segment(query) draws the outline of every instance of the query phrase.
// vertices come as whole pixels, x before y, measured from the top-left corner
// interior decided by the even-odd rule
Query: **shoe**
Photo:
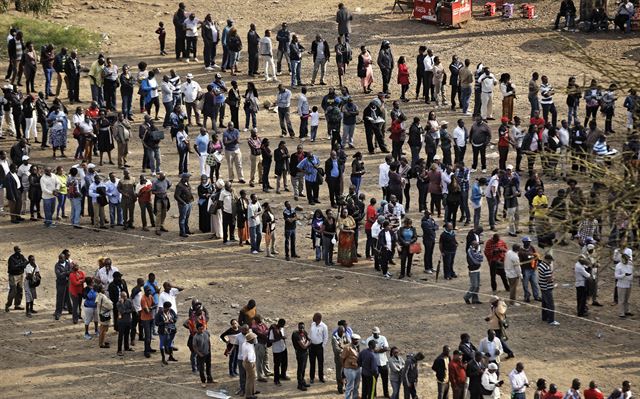
[[[625,315],[628,316],[634,316],[634,314],[630,312],[626,312]]]
[[[92,339],[92,335],[91,335],[87,333],[84,334],[84,339],[86,340],[90,340]]]
[[[257,381],[262,382],[267,382],[267,379],[265,378],[258,378]]]
[[[310,384],[309,384],[305,382],[304,381],[302,385],[308,388],[309,386],[310,388]]]
[[[515,357],[516,356],[512,353],[508,354],[508,355],[506,359],[510,359]]]
[[[402,279],[406,276],[404,274],[400,274],[398,277],[398,279]]]
[[[299,385],[298,384],[297,389],[303,391],[307,391],[307,387],[306,387],[303,385]]]
[[[559,322],[555,321],[551,322],[548,324],[551,326],[559,326],[560,324]]]
[[[592,304],[592,306],[600,307],[604,306],[603,305],[596,301],[595,300]]]
[[[314,384],[315,380],[314,379],[310,379],[309,384]],[[305,383],[304,385],[308,387],[311,386]]]
[[[471,304],[470,300],[466,298],[463,298],[466,304]]]
[[[287,381],[291,380],[291,378],[287,376],[283,376],[285,377],[280,377],[280,380]]]
[[[19,306],[15,306],[14,309],[15,310],[24,310],[24,308]]]
[[[472,304],[483,304],[483,302],[479,301],[476,301],[472,302]]]

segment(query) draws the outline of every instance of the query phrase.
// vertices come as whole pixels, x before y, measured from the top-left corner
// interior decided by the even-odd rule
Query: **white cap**
[[[489,363],[488,366],[488,370],[494,370],[494,371],[498,370],[498,366],[494,363]]]
[[[88,169],[92,169],[96,167],[96,165],[92,163],[89,163],[87,166]]]
[[[586,246],[587,250],[591,250],[595,249],[595,246],[593,244],[589,244]]]
[[[440,124],[440,126],[447,125],[448,127],[448,122],[446,121],[441,121]]]
[[[360,335],[354,333],[354,334],[351,335],[351,339],[354,340],[359,340],[361,339]]]
[[[23,155],[22,158],[23,161],[28,160],[31,158],[27,155]]]
[[[509,164],[506,166],[506,170],[513,170],[514,166],[513,168],[513,165]]]
[[[192,73],[187,73],[186,78],[188,79],[192,79],[193,77]]]
[[[379,327],[373,327],[372,332],[372,333],[376,334],[380,334],[381,331],[380,331]]]
[[[623,252],[623,255],[626,255],[631,261],[632,259],[632,250],[629,248],[625,248]]]
[[[441,160],[441,156],[438,154],[437,154],[432,158],[435,160]]]

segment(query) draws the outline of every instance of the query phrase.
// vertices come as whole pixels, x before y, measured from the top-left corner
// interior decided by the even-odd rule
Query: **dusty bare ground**
[[[187,366],[186,331],[180,330],[177,338],[179,363],[163,368],[157,358],[145,359],[139,351],[119,359],[113,350],[99,350],[96,342],[83,340],[81,327],[72,325],[68,316],[57,322],[52,319],[55,292],[53,266],[60,250],[68,247],[85,271],[94,272],[97,257],[109,255],[132,286],[136,278],[154,270],[160,281],[170,280],[186,288],[179,300],[180,317],[185,315],[190,297],[200,297],[211,313],[210,329],[215,337],[238,312],[234,306],[255,297],[260,313],[271,319],[287,318],[290,333],[298,320],[310,323],[312,312],[321,311],[331,328],[339,318],[349,320],[355,331],[366,337],[372,325],[379,326],[391,344],[399,347],[403,353],[420,350],[428,356],[421,372],[420,397],[435,398],[436,384],[428,366],[443,344],[457,345],[459,333],[470,332],[475,344],[484,336],[487,305],[465,306],[461,294],[467,287],[464,258],[459,253],[455,264],[460,278],[449,282],[422,281],[421,256],[416,259],[414,279],[402,281],[380,279],[366,260],[349,269],[327,269],[313,261],[307,227],[299,228],[298,245],[303,256],[298,263],[249,255],[247,249],[224,247],[200,234],[185,241],[178,239],[175,207],[171,212],[169,232],[160,238],[143,232],[73,230],[65,226],[46,231],[38,224],[9,225],[6,217],[1,228],[0,254],[5,262],[15,244],[21,245],[25,253],[35,254],[44,278],[35,308],[41,312],[30,320],[18,311],[0,315],[2,350],[0,396],[8,398],[29,397],[146,397],[151,389],[162,394],[197,398],[205,395]],[[540,17],[534,20],[476,19],[461,30],[444,30],[407,20],[407,14],[390,14],[391,2],[376,1],[364,2],[346,1],[349,9],[363,8],[355,17],[352,45],[368,44],[375,56],[380,40],[390,39],[395,56],[408,56],[412,70],[417,46],[426,43],[446,62],[453,54],[492,66],[494,73],[509,72],[522,94],[532,69],[548,74],[556,88],[564,87],[569,75],[595,77],[607,83],[625,74],[611,75],[603,60],[630,71],[638,59],[638,37],[613,34],[588,35],[568,33],[560,35],[549,30],[557,6],[549,2],[537,3]],[[510,308],[510,343],[519,361],[524,361],[529,379],[546,378],[566,390],[572,378],[598,381],[605,392],[610,390],[624,379],[640,383],[640,366],[636,342],[640,329],[637,317],[619,321],[614,307],[594,308],[588,321],[575,318],[573,274],[576,246],[556,251],[558,288],[555,293],[561,327],[551,328],[541,322],[537,304]],[[52,13],[56,19],[108,34],[110,42],[104,49],[120,65],[144,60],[163,69],[176,68],[181,75],[191,71],[202,85],[213,77],[198,65],[175,64],[172,56],[159,57],[153,30],[160,19],[169,27],[168,50],[172,50],[171,16],[176,5],[168,2],[119,1],[90,5],[66,1]],[[219,21],[233,16],[243,37],[251,21],[262,31],[286,20],[308,48],[316,32],[331,39],[336,33],[333,3],[322,5],[305,0],[268,2],[228,2],[205,5],[204,1],[189,2],[187,7],[202,16],[210,11]],[[259,384],[262,398],[336,398],[332,371],[328,383],[313,386],[307,393],[298,392],[293,381],[277,389],[271,384]],[[227,377],[222,343],[214,342],[214,375],[222,387],[234,392],[238,382]],[[368,173],[363,186],[367,196],[379,196],[376,170],[382,156],[365,157]],[[277,116],[261,111],[257,119],[262,136],[278,139]],[[608,268],[601,274],[601,300],[609,305],[613,288],[610,254],[602,253]],[[174,182],[177,162],[173,145],[165,143],[162,162]],[[406,114],[425,117],[428,110],[421,103],[411,102],[403,106]],[[275,97],[275,86],[261,82],[257,85],[262,98]],[[35,162],[54,164],[48,152],[33,151]],[[516,113],[529,113],[523,93],[516,102]],[[356,93],[355,62],[349,69],[348,86]],[[142,147],[135,141],[130,158],[138,166]],[[326,140],[310,145],[324,157],[329,149]],[[303,81],[310,81],[310,58],[303,60]],[[487,267],[483,269],[481,293],[489,294]],[[311,90],[310,102],[318,105],[324,90]],[[280,208],[286,196],[262,196]],[[358,126],[356,144],[360,150],[364,147],[363,129]],[[328,67],[329,84],[338,84],[333,64]],[[289,376],[295,376],[295,360],[290,347]],[[632,295],[632,312],[640,313],[636,291]],[[439,118],[454,121],[460,116],[440,111]],[[560,94],[556,99],[561,116],[567,112]],[[369,99],[357,93],[356,102],[363,108]],[[327,350],[325,367],[333,369],[331,352]],[[88,99],[88,83],[83,81],[82,98]],[[503,362],[504,371],[513,368],[514,360]],[[392,84],[393,98],[398,98],[399,88]],[[549,184],[548,191],[555,193],[559,184]],[[240,88],[245,88],[246,77],[239,76]],[[194,210],[191,225],[196,226],[198,213]],[[460,242],[468,231],[462,228],[458,233]],[[623,114],[620,110],[615,120],[621,124]],[[69,168],[71,161],[55,161]],[[298,143],[288,139],[290,150]],[[84,56],[86,66],[94,56]],[[323,187],[321,200],[328,195]]]

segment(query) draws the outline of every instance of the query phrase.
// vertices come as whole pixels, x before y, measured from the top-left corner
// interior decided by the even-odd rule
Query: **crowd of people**
[[[222,30],[209,14],[201,21],[181,3],[173,18],[176,59],[197,64],[200,37],[205,71],[215,73],[212,82],[201,86],[190,72],[181,77],[173,69],[167,74],[140,61],[136,72],[101,54],[88,67],[92,100],[86,109],[80,104],[79,82],[83,68],[75,52],[45,44],[39,51],[14,28],[6,39],[10,61],[0,102],[0,140],[16,138],[8,151],[0,151],[0,205],[15,223],[43,220],[46,229],[69,223],[75,228],[152,230],[159,236],[167,232],[166,219],[172,204],[178,207],[179,237],[188,238],[195,230],[190,214],[197,204],[198,230],[225,245],[247,246],[252,255],[277,256],[282,245],[286,261],[299,258],[299,240],[309,233],[315,261],[347,267],[367,261],[388,280],[399,257],[398,279],[411,278],[414,256],[421,254],[424,272],[448,280],[458,278],[454,264],[461,251],[467,262],[470,287],[462,299],[468,304],[480,304],[480,273],[485,259],[489,267],[492,294],[498,294],[498,278],[509,295],[509,306],[517,304],[517,286],[522,284],[524,302],[541,301],[541,321],[557,327],[554,300],[554,256],[548,249],[575,240],[582,250],[575,263],[576,315],[587,318],[589,304],[598,308],[598,277],[605,271],[600,253],[607,246],[614,249],[614,296],[620,318],[633,316],[629,306],[634,276],[632,247],[637,245],[636,223],[623,208],[603,212],[601,196],[618,194],[595,182],[586,194],[571,174],[587,172],[587,163],[609,165],[621,151],[624,162],[640,160],[640,137],[632,128],[639,101],[632,87],[625,96],[627,141],[619,151],[606,144],[613,131],[618,89],[614,83],[605,88],[595,80],[581,88],[572,76],[566,85],[567,118],[559,121],[551,78],[533,71],[528,85],[529,119],[514,112],[517,91],[508,72],[496,77],[487,65],[453,56],[449,66],[427,46],[419,46],[415,66],[415,98],[430,108],[426,121],[404,114],[403,104],[411,101],[408,56],[393,57],[391,42],[383,40],[376,59],[361,45],[356,68],[363,94],[372,93],[374,64],[382,77],[382,89],[361,110],[343,80],[352,57],[350,42],[352,13],[341,3],[335,16],[339,34],[333,47],[319,34],[309,47],[313,66],[310,85],[302,84],[301,69],[306,49],[285,22],[275,34],[275,50],[270,29],[261,37],[252,23],[247,34],[248,76],[276,83],[275,103],[267,105],[277,112],[282,139],[276,144],[260,134],[258,116],[262,105],[254,82],[249,81],[243,95],[236,80],[243,45],[233,19]],[[152,272],[129,292],[122,273],[107,259],[101,259],[97,273],[89,275],[64,250],[56,264],[56,320],[68,309],[75,324],[83,318],[87,340],[93,322],[101,349],[109,346],[106,335],[110,324],[118,330],[118,355],[132,349],[137,339],[144,342],[144,355],[152,356],[151,339],[157,333],[163,365],[175,360],[173,341],[178,328],[177,288],[166,281],[160,289]],[[380,378],[385,398],[390,380],[396,399],[403,386],[405,398],[416,398],[417,370],[425,355],[415,352],[402,359],[376,326],[365,341],[342,320],[330,336],[320,314],[315,314],[308,334],[302,322],[290,338],[296,355],[298,389],[306,390],[305,367],[310,362],[310,383],[324,382],[323,355],[330,342],[334,353],[338,392],[352,398],[372,396]],[[492,296],[488,330],[477,351],[465,333],[456,352],[446,347],[434,363],[440,398],[447,397],[450,386],[455,399],[469,391],[472,398],[500,398],[500,355],[514,356],[505,339],[507,302]],[[255,383],[273,375],[275,385],[287,380],[286,320],[267,325],[251,301],[221,337],[227,344],[230,376],[240,375],[239,392],[249,398],[258,394]],[[18,246],[9,261],[9,297],[4,310],[23,310],[31,318],[41,276],[34,257],[24,258]],[[213,383],[207,309],[195,299],[183,325],[188,329],[192,371],[199,371],[202,384]],[[308,88],[324,82],[332,50],[341,88],[330,88],[319,104],[312,106],[307,98]],[[132,177],[131,149],[134,145],[134,92],[139,95],[138,139],[142,146],[141,175]],[[161,166],[163,141],[175,143],[178,161],[176,185]],[[529,386],[522,362],[509,375],[513,397],[521,399]],[[563,398],[555,385],[538,380],[535,398]],[[53,164],[33,164],[35,145],[53,150]],[[377,174],[380,196],[362,186],[365,175]],[[550,199],[544,185],[563,177],[567,184]],[[77,144],[70,169],[58,164],[68,158],[68,131]],[[355,148],[358,122],[362,123],[368,153]],[[384,153],[384,161],[375,168],[365,166],[366,155]],[[390,101],[392,75],[396,68],[401,97]],[[166,55],[166,30],[161,22],[157,30],[161,55]],[[491,168],[487,161],[493,138],[498,150],[498,164]],[[330,142],[331,152],[321,155],[314,145],[325,136]],[[44,91],[34,91],[38,63],[45,77]],[[463,251],[458,241],[461,225],[470,226]],[[439,111],[460,114],[452,124],[437,116]],[[579,398],[580,381],[574,381],[566,397]],[[320,207],[320,187],[327,186],[326,210]],[[501,113],[493,112],[494,91],[501,97]],[[577,115],[581,98],[585,103],[584,123]],[[572,17],[568,0],[558,16]],[[631,398],[628,382],[620,391],[621,398]],[[267,348],[272,347],[274,372],[270,371]],[[503,235],[497,229],[501,218],[509,224]],[[492,232],[489,239],[483,239],[483,220]],[[522,239],[510,247],[500,236]],[[307,215],[298,203],[305,198],[311,208]],[[301,118],[296,130],[290,118],[293,112]],[[63,81],[68,91],[65,103],[60,99]],[[256,184],[272,201],[261,201]],[[289,70],[290,85],[278,79]],[[327,131],[318,135],[322,115]],[[249,158],[250,170],[245,174],[243,159]],[[227,71],[232,77],[228,86],[222,78]],[[243,125],[238,118],[241,106],[245,114]],[[200,179],[194,190],[191,173]],[[499,127],[489,126],[498,114]],[[288,147],[297,136],[296,151]],[[216,63],[220,43],[223,57]],[[24,290],[26,309],[20,307]],[[597,124],[601,113],[605,129]],[[417,220],[408,214],[418,209]],[[165,119],[159,118],[161,101]],[[189,165],[194,155],[198,166]]]

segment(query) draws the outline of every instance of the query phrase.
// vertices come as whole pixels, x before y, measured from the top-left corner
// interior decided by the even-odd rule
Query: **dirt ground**
[[[289,335],[299,320],[310,324],[312,313],[320,311],[331,329],[339,319],[347,319],[355,331],[366,337],[373,326],[379,326],[391,345],[398,346],[403,354],[422,350],[427,356],[420,373],[419,393],[422,398],[436,398],[436,382],[429,366],[444,344],[457,346],[461,332],[469,332],[476,345],[485,334],[488,305],[465,306],[461,298],[468,285],[465,259],[459,252],[455,266],[460,278],[447,282],[422,274],[422,256],[415,258],[414,277],[403,281],[382,279],[374,272],[371,263],[363,260],[350,269],[325,267],[313,261],[307,224],[298,228],[298,244],[302,258],[297,262],[284,262],[282,253],[273,259],[250,255],[246,248],[223,246],[207,239],[209,234],[198,234],[184,241],[177,236],[177,210],[174,206],[169,216],[169,232],[159,238],[151,233],[113,229],[99,233],[62,226],[47,231],[38,223],[9,224],[5,217],[0,228],[0,260],[4,263],[17,243],[25,254],[34,254],[44,276],[35,307],[40,313],[28,320],[21,312],[1,313],[0,398],[45,397],[147,397],[151,390],[163,396],[202,398],[206,393],[188,367],[187,331],[181,328],[177,337],[179,362],[163,368],[157,356],[149,360],[143,358],[141,343],[123,358],[117,357],[115,348],[101,351],[95,341],[84,341],[82,327],[73,325],[66,314],[60,321],[53,321],[55,289],[53,267],[59,252],[66,247],[85,271],[93,273],[98,256],[110,256],[132,287],[136,278],[155,271],[160,282],[168,280],[186,289],[179,296],[179,316],[184,318],[192,296],[201,299],[211,314],[210,329],[215,338],[248,299],[256,298],[259,313],[272,320],[287,318]],[[372,0],[367,2],[345,1],[346,6],[354,12],[352,47],[367,43],[375,58],[381,39],[390,39],[395,57],[405,54],[413,71],[418,46],[425,43],[447,64],[452,54],[491,66],[494,73],[509,72],[520,94],[516,102],[516,114],[529,114],[524,92],[532,70],[548,75],[559,93],[571,74],[581,82],[596,78],[606,84],[615,80],[638,83],[639,40],[638,35],[557,33],[549,29],[558,6],[549,1],[536,3],[539,17],[532,20],[479,17],[461,29],[445,30],[406,19],[409,14],[391,14],[391,1]],[[541,322],[537,303],[511,307],[510,344],[517,359],[502,362],[506,373],[523,360],[530,382],[542,377],[566,390],[574,378],[597,381],[607,394],[624,379],[640,384],[639,350],[635,344],[640,334],[639,316],[620,321],[612,304],[613,274],[609,251],[601,249],[605,266],[600,282],[602,308],[593,308],[589,319],[576,319],[573,266],[578,248],[574,245],[555,250],[558,288],[555,293],[560,327],[552,328]],[[154,31],[159,19],[168,27],[168,52],[174,47],[171,20],[175,3],[117,0],[106,4],[62,1],[50,16],[55,21],[79,25],[110,36],[103,49],[119,65],[144,61],[165,71],[174,67],[181,76],[191,71],[203,86],[213,78],[200,64],[177,64],[172,56],[160,57]],[[187,10],[196,10],[201,17],[210,12],[219,22],[233,17],[244,40],[249,23],[255,23],[260,33],[285,21],[308,48],[317,32],[333,43],[335,4],[325,2],[321,8],[309,0],[211,2],[188,1]],[[296,390],[294,380],[276,388],[272,383],[258,383],[262,398],[335,398],[333,355],[329,347],[325,354],[328,383],[317,384],[304,393]],[[227,377],[223,343],[213,340],[213,372],[219,387],[235,393],[238,380]],[[377,167],[383,156],[364,156],[368,173],[362,188],[367,197],[381,196],[377,187]],[[277,143],[279,131],[276,115],[262,110],[258,116],[259,133]],[[163,168],[176,184],[177,158],[172,143],[163,143]],[[354,62],[349,68],[347,83],[362,111],[370,98],[359,93]],[[71,167],[71,160],[52,160],[49,152],[32,151],[34,162]],[[407,115],[425,117],[429,109],[414,100],[401,106]],[[142,152],[140,142],[134,139],[130,159],[136,175]],[[258,82],[261,99],[275,98],[275,83]],[[287,195],[260,195],[261,199],[275,204],[278,216]],[[623,141],[623,111],[617,111],[614,143]],[[305,144],[325,158],[329,147],[327,140]],[[310,105],[318,105],[325,88],[310,88]],[[488,267],[483,266],[481,293],[490,294]],[[311,60],[309,55],[303,59],[303,81],[310,82]],[[438,118],[454,123],[461,115],[441,110]],[[335,65],[328,64],[328,84],[338,85]],[[567,115],[563,95],[556,96],[560,120]],[[356,147],[365,148],[362,125],[356,128]],[[289,375],[295,378],[295,359],[289,346]],[[89,99],[88,80],[82,79],[81,99]],[[637,291],[632,293],[632,312],[640,314]],[[547,191],[555,194],[561,183],[547,182]],[[191,219],[192,230],[197,230],[197,212],[194,208]],[[391,84],[392,98],[399,97],[399,86]],[[327,206],[327,190],[321,189],[322,206]],[[468,230],[461,227],[457,235],[462,243]],[[96,55],[85,55],[82,60],[87,67]],[[243,91],[247,78],[241,74],[237,79]],[[5,274],[0,277],[4,296],[7,285]],[[290,151],[299,141],[287,138]],[[249,153],[243,146],[246,173]],[[376,90],[380,88],[380,75],[376,69]],[[192,171],[197,167],[197,159],[190,158]],[[246,56],[242,59],[240,68],[246,72]],[[521,203],[521,219],[526,219],[526,210]],[[414,206],[409,216],[419,219]],[[10,142],[3,141],[0,148],[8,149]],[[117,336],[108,336],[114,346]],[[498,227],[506,235],[505,223]],[[104,175],[114,168],[103,167]],[[41,73],[36,81],[43,86]],[[228,173],[223,165],[221,178]]]

